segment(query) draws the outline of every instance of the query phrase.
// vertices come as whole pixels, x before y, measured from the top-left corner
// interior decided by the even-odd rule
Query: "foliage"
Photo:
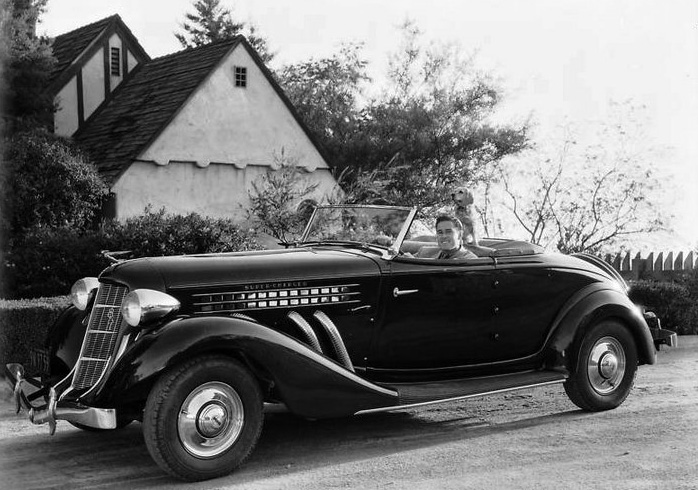
[[[34,226],[72,226],[82,229],[92,222],[100,208],[102,200],[108,191],[93,165],[76,149],[65,140],[56,137],[41,129],[35,129],[15,133],[8,138],[1,185],[3,189],[2,206],[6,212],[4,227],[15,234]]]
[[[48,38],[36,36],[36,26],[45,9],[48,0],[12,0],[10,17],[3,12],[3,27],[2,32],[8,32],[10,38],[9,61],[6,67],[6,76],[9,82],[6,105],[3,109],[17,124],[21,128],[38,124],[46,126],[52,124],[52,115],[55,110],[52,98],[45,90],[56,61],[51,50],[51,43]]]
[[[130,257],[157,256],[206,253],[230,252],[256,248],[255,236],[247,230],[243,230],[230,219],[210,218],[193,213],[178,215],[167,213],[164,208],[155,212],[148,207],[143,215],[127,219],[124,223],[110,222],[103,227],[105,249],[131,251]]]
[[[185,21],[181,24],[183,31],[174,35],[184,48],[196,47],[218,41],[229,39],[239,34],[244,34],[250,45],[254,48],[265,63],[271,62],[275,55],[269,49],[266,39],[259,34],[257,27],[250,23],[234,21],[230,10],[220,6],[220,0],[195,0],[193,4],[196,13],[185,13]]]
[[[355,154],[361,150],[361,145],[369,143],[360,139],[365,116],[360,104],[364,97],[365,84],[371,80],[366,73],[368,63],[362,56],[363,44],[342,44],[338,53],[326,58],[314,59],[283,67],[276,74],[285,92],[304,121],[315,135],[321,147],[325,150],[330,161],[341,170],[355,163]]]
[[[636,303],[657,314],[661,321],[662,327],[674,331],[679,334],[686,335],[698,334],[698,288],[695,287],[698,282],[698,271],[694,271],[692,277],[686,282],[661,282],[645,280],[633,282],[630,294],[631,299]]]
[[[11,298],[28,298],[61,294],[67,294],[75,281],[87,275],[95,276],[109,264],[100,254],[104,244],[100,232],[93,230],[81,231],[75,228],[65,226],[54,228],[37,226],[29,229],[13,240],[10,250],[6,254],[2,272],[6,289],[4,296]]]
[[[41,298],[30,300],[0,300],[0,361],[0,366],[8,362],[18,362],[28,366],[29,360],[29,347],[42,347],[49,327],[57,319],[61,312],[69,303],[69,298],[65,296],[59,297]]]
[[[500,100],[500,92],[492,81],[476,71],[472,58],[465,57],[457,46],[423,45],[420,31],[409,21],[403,26],[404,44],[390,59],[390,74],[388,88],[370,100],[364,93],[364,83],[368,80],[365,60],[361,58],[360,45],[345,46],[333,57],[285,67],[279,74],[280,82],[303,118],[327,152],[329,159],[339,171],[348,198],[433,207],[444,204],[449,200],[451,187],[476,182],[486,175],[484,170],[507,155],[516,153],[527,145],[527,126],[497,126],[487,122]]]
[[[248,218],[259,225],[262,231],[283,242],[290,242],[301,233],[308,220],[312,205],[309,197],[317,188],[319,184],[313,184],[303,175],[304,171],[295,161],[288,158],[283,153],[275,159],[275,169],[266,173],[251,183],[252,189],[249,193],[251,205],[247,212]]]
[[[652,151],[643,147],[643,139],[635,117],[638,108],[627,104],[621,107],[617,119],[602,124],[592,144],[579,145],[575,134],[567,133],[557,151],[536,150],[525,154],[521,160],[500,168],[502,182],[509,199],[509,208],[530,241],[545,246],[555,245],[558,250],[567,253],[584,251],[598,253],[605,247],[621,246],[627,236],[655,231],[661,228],[663,221],[655,201],[660,194]]]
[[[183,216],[168,214],[163,210],[155,212],[147,210],[143,215],[129,219],[124,223],[110,222],[97,229],[82,230],[65,226],[53,228],[38,225],[29,229],[21,236],[15,239],[3,265],[2,275],[6,282],[5,297],[24,298],[65,294],[76,280],[85,276],[95,276],[110,263],[102,254],[103,250],[118,251],[127,250],[131,252],[125,257],[136,257],[237,251],[257,248],[255,235],[241,229],[229,219],[204,218],[194,213]]]

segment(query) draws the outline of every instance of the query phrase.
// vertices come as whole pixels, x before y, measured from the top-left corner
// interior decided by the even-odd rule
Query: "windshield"
[[[416,211],[412,208],[388,206],[344,206],[325,206],[316,208],[305,231],[300,243],[319,242],[356,242],[368,244],[375,244],[389,248],[395,248],[404,237]]]

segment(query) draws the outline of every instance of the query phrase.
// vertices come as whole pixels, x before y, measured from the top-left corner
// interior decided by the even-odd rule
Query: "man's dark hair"
[[[456,228],[461,231],[463,230],[463,225],[462,223],[457,217],[443,214],[444,215],[440,215],[436,218],[435,227],[440,223],[445,221],[449,221],[453,223]]]

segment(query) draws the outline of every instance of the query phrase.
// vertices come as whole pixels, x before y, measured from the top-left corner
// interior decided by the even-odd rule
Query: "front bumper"
[[[676,333],[670,330],[661,328],[661,323],[659,318],[652,312],[644,312],[644,317],[652,336],[655,347],[658,351],[662,344],[672,347],[678,347],[678,337]]]
[[[5,375],[12,389],[17,414],[23,408],[29,411],[29,420],[35,424],[49,424],[50,433],[54,434],[57,420],[64,420],[99,429],[116,429],[116,410],[91,407],[81,404],[75,401],[59,400],[59,395],[53,387],[48,390],[48,401],[41,405],[34,405],[24,389],[26,384],[37,385],[26,378],[24,367],[16,362],[5,365]]]

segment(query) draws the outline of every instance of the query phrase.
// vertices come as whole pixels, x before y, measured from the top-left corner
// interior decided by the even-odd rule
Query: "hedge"
[[[630,297],[634,302],[654,312],[660,319],[663,328],[674,330],[677,334],[685,335],[698,334],[698,290],[695,286],[698,282],[693,276],[698,277],[696,273],[680,282],[663,282],[644,280],[636,281],[631,284]]]
[[[4,366],[8,362],[19,362],[25,365],[29,363],[29,351],[31,347],[42,347],[49,327],[56,319],[64,308],[69,305],[69,296],[47,298],[40,298],[29,300],[0,300],[0,366]]]
[[[97,276],[110,262],[100,254],[102,250],[120,251],[127,250],[132,251],[127,258],[219,252],[230,252],[260,248],[254,231],[242,229],[231,220],[209,218],[193,213],[184,216],[168,214],[163,210],[155,212],[148,210],[144,214],[122,223],[109,221],[96,230],[81,230],[70,227],[51,228],[38,226],[29,229],[20,237],[14,238],[0,270],[0,274],[5,280],[3,296],[12,299],[65,295],[75,281],[86,276]]]

